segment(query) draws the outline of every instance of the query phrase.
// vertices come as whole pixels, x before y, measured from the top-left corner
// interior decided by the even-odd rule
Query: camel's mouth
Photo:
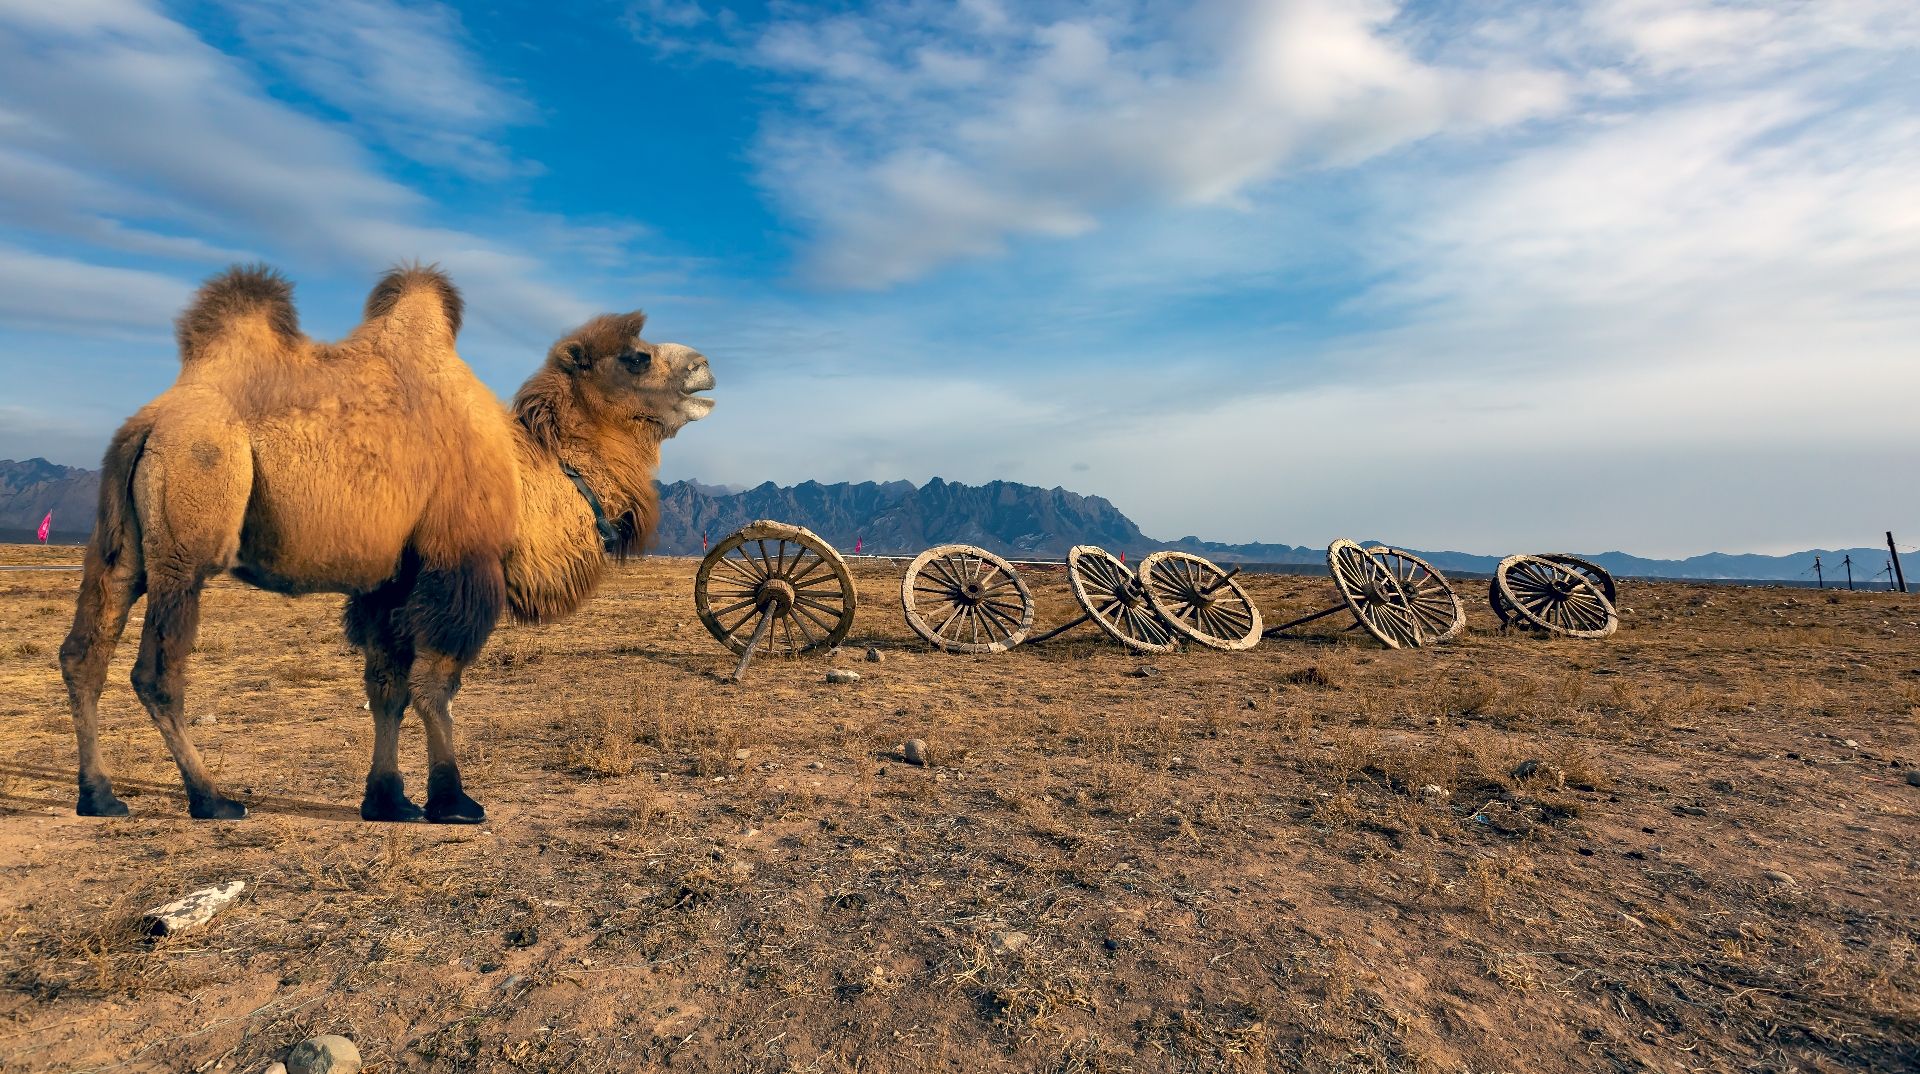
[[[679,408],[686,421],[699,420],[711,412],[715,404],[715,400],[697,394],[711,390],[717,385],[710,368],[704,363],[689,374],[683,386]]]

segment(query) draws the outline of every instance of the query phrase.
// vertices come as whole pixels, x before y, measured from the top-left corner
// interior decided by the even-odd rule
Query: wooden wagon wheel
[[[1466,628],[1466,614],[1463,604],[1446,577],[1420,557],[1408,551],[1388,546],[1370,546],[1366,551],[1384,562],[1407,596],[1426,642],[1435,643],[1450,641]]]
[[[1204,558],[1182,552],[1166,550],[1150,554],[1138,565],[1138,579],[1152,608],[1159,618],[1181,635],[1212,648],[1233,651],[1249,649],[1259,642],[1263,630],[1261,613],[1233,577],[1238,571],[1225,572]]]
[[[1581,638],[1601,638],[1612,634],[1618,627],[1617,613],[1601,588],[1572,566],[1539,556],[1515,555],[1502,560],[1495,571],[1495,585],[1517,621],[1546,631]]]
[[[697,614],[715,638],[742,657],[733,677],[740,679],[756,651],[770,651],[790,655],[839,644],[852,627],[856,603],[855,587],[844,561],[834,549],[806,528],[761,519],[746,526],[715,545],[703,560],[694,581]]]
[[[907,624],[920,637],[943,651],[973,654],[1003,652],[1019,644],[1031,632],[1036,604],[1027,586],[1010,563],[989,551],[974,546],[951,544],[927,549],[909,564],[902,585],[902,603]]]
[[[1128,647],[1142,652],[1161,653],[1174,651],[1178,646],[1178,637],[1155,612],[1139,582],[1120,560],[1096,546],[1080,545],[1072,548],[1068,555],[1068,576],[1073,593],[1085,611],[1102,630]]]
[[[1426,640],[1408,595],[1387,565],[1354,542],[1342,539],[1331,543],[1327,555],[1329,570],[1346,605],[1361,626],[1389,648],[1417,647]]]

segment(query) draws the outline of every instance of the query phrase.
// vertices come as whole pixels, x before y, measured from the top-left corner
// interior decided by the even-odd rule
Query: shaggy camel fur
[[[448,703],[504,610],[523,621],[545,621],[574,611],[593,590],[607,561],[635,550],[651,530],[657,511],[653,478],[661,443],[714,405],[696,394],[714,386],[706,358],[688,347],[642,340],[643,313],[601,316],[559,341],[506,410],[454,350],[463,304],[453,285],[435,269],[405,267],[383,277],[367,301],[364,322],[344,341],[326,345],[301,335],[288,282],[270,269],[235,268],[207,282],[177,324],[183,368],[175,384],[121,427],[106,453],[96,526],[87,550],[74,624],[60,652],[78,744],[78,814],[125,815],[101,764],[96,702],[134,600],[149,600],[132,685],[178,763],[194,818],[241,818],[246,807],[218,792],[188,734],[183,702],[186,660],[194,645],[203,583],[221,570],[274,593],[346,593],[344,631],[365,656],[365,684],[376,735],[361,816],[371,820],[479,823],[485,812],[461,788]],[[425,727],[429,760],[425,811],[407,799],[398,767],[399,731],[409,705]]]

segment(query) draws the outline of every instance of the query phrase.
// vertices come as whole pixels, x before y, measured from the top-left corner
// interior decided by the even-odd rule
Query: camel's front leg
[[[411,627],[414,656],[409,678],[412,706],[426,730],[429,760],[426,818],[434,823],[479,823],[485,820],[485,810],[464,792],[455,755],[452,722],[448,706],[459,685],[461,671],[478,656],[505,606],[505,580],[498,558],[478,557],[451,568],[423,568],[409,597],[404,617]]]
[[[433,823],[481,823],[486,819],[483,807],[464,792],[456,759],[449,703],[458,687],[460,664],[444,653],[421,652],[416,654],[410,678],[412,705],[426,730],[429,764],[426,818]]]

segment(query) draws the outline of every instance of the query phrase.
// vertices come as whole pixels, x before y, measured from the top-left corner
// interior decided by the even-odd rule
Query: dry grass
[[[347,1032],[379,1070],[1074,1071],[1912,1070],[1920,1060],[1920,903],[1915,828],[1920,796],[1901,776],[1920,761],[1920,681],[1911,606],[1896,597],[1630,584],[1631,618],[1616,638],[1591,644],[1498,634],[1482,607],[1455,645],[1393,653],[1326,627],[1246,653],[1155,656],[1160,676],[1132,677],[1139,658],[1080,634],[994,658],[928,654],[904,632],[885,565],[861,565],[862,615],[850,648],[887,652],[854,686],[825,686],[826,657],[760,663],[744,686],[691,614],[691,563],[659,559],[622,572],[581,616],[554,628],[501,630],[455,704],[470,784],[492,813],[482,829],[363,826],[354,815],[370,741],[355,659],[339,642],[335,601],[273,598],[220,581],[211,592],[188,704],[218,721],[194,732],[227,787],[252,801],[256,816],[234,825],[186,822],[171,763],[124,684],[133,645],[122,647],[103,708],[105,753],[135,816],[113,823],[71,817],[70,732],[55,661],[75,576],[0,575],[0,1070],[248,1068],[311,1031]],[[181,892],[238,877],[250,891],[203,932],[156,942],[137,931],[138,911]],[[1248,585],[1270,615],[1302,615],[1330,597],[1324,580],[1256,577]],[[1059,575],[1036,574],[1043,624],[1072,614]],[[897,750],[914,736],[932,743],[935,765],[907,766]],[[419,732],[409,721],[404,762],[419,791]]]

